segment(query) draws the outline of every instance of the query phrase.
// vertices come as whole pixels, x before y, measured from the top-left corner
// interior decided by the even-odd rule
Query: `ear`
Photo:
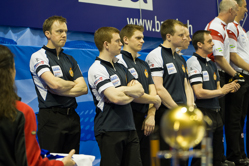
[[[203,43],[199,42],[197,42],[197,44],[198,48],[202,48]]]
[[[51,35],[50,31],[45,31],[45,36],[49,39],[50,39],[50,35]]]
[[[124,44],[128,44],[129,39],[128,38],[127,36],[124,36],[123,39]]]
[[[170,34],[166,34],[166,39],[170,41],[171,39],[171,35]]]
[[[108,49],[109,48],[109,44],[106,40],[103,44],[104,48]]]

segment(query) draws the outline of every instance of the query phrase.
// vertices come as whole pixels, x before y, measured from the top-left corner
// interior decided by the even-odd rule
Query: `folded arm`
[[[74,81],[75,85],[74,87],[66,91],[58,93],[55,92],[55,94],[62,96],[73,97],[77,97],[82,95],[87,94],[88,90],[87,86],[83,77],[80,77],[78,78]]]
[[[64,80],[60,78],[56,77],[49,71],[46,71],[48,72],[44,72],[41,76],[41,79],[47,84],[48,88],[55,92],[55,93],[59,93],[58,94],[69,90],[72,89],[75,85],[76,84],[72,81]]]
[[[125,94],[134,98],[137,98],[143,95],[144,94],[144,90],[141,84],[136,80],[134,80],[130,81],[127,85],[127,86],[120,87],[124,90],[123,91]]]
[[[123,87],[124,86],[116,88],[114,87],[110,87],[106,89],[102,92],[109,101],[109,102],[120,105],[125,105],[133,101],[134,99],[133,97],[126,95],[124,91],[126,88],[125,86]]]

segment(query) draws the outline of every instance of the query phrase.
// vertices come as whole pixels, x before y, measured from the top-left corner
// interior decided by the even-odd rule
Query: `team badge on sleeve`
[[[95,74],[94,76],[94,80],[95,78],[94,84],[96,87],[98,83],[102,81],[103,81],[103,77],[99,76],[101,77],[97,77]]]
[[[37,62],[36,63],[34,66],[35,71],[39,66],[46,64],[45,63],[43,60],[40,60],[36,59]]]
[[[148,77],[148,73],[146,69],[145,69],[144,73],[146,77],[147,79]]]
[[[73,72],[72,68],[70,68],[69,73],[72,78],[74,76],[74,72]]]

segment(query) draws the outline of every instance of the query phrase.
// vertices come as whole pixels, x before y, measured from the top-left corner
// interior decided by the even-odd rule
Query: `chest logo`
[[[203,71],[203,81],[209,81],[209,75],[207,71]]]
[[[147,79],[148,77],[148,73],[146,69],[145,69],[144,73],[146,77]]]
[[[69,73],[72,78],[74,76],[74,72],[73,72],[72,68],[70,68]]]
[[[217,77],[216,73],[214,71],[214,73],[213,77],[216,82]]]
[[[133,76],[137,79],[138,79],[138,74],[136,70],[134,69],[136,68],[131,68],[129,69],[128,69]]]
[[[111,81],[116,88],[118,86],[121,85],[121,82],[119,78],[115,73],[114,75],[110,76]]]
[[[32,135],[36,135],[36,131],[32,131],[31,133]]]
[[[55,65],[57,66],[52,66],[52,70],[55,77],[63,77],[63,74],[61,69],[59,65]]]
[[[177,73],[177,71],[174,64],[173,63],[169,63],[165,65],[167,66],[166,67],[169,75],[176,73]]]

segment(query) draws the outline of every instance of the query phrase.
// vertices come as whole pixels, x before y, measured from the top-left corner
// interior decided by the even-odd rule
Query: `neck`
[[[102,51],[104,52],[100,52],[99,57],[100,59],[110,62],[112,65],[113,63],[113,57],[114,59],[115,55],[114,56],[112,55],[108,52]]]
[[[229,19],[225,13],[220,13],[218,16],[218,18],[225,22],[227,24],[230,22],[228,21]]]
[[[244,18],[240,18],[237,16],[236,15],[235,20],[237,23],[241,23],[239,22]]]
[[[166,40],[165,40],[162,45],[163,46],[167,48],[171,48],[172,52],[172,55],[174,55],[176,49],[177,48],[173,46],[172,43]]]
[[[123,47],[123,50],[128,52],[132,55],[134,62],[137,56],[137,52],[133,50],[128,47]]]
[[[199,48],[196,52],[196,54],[200,55],[201,57],[205,58],[209,55],[205,53],[201,50]]]
[[[60,52],[61,52],[62,48],[60,47],[56,47],[49,42],[48,42],[46,46],[47,47],[51,49],[56,49],[56,53],[58,57]]]

